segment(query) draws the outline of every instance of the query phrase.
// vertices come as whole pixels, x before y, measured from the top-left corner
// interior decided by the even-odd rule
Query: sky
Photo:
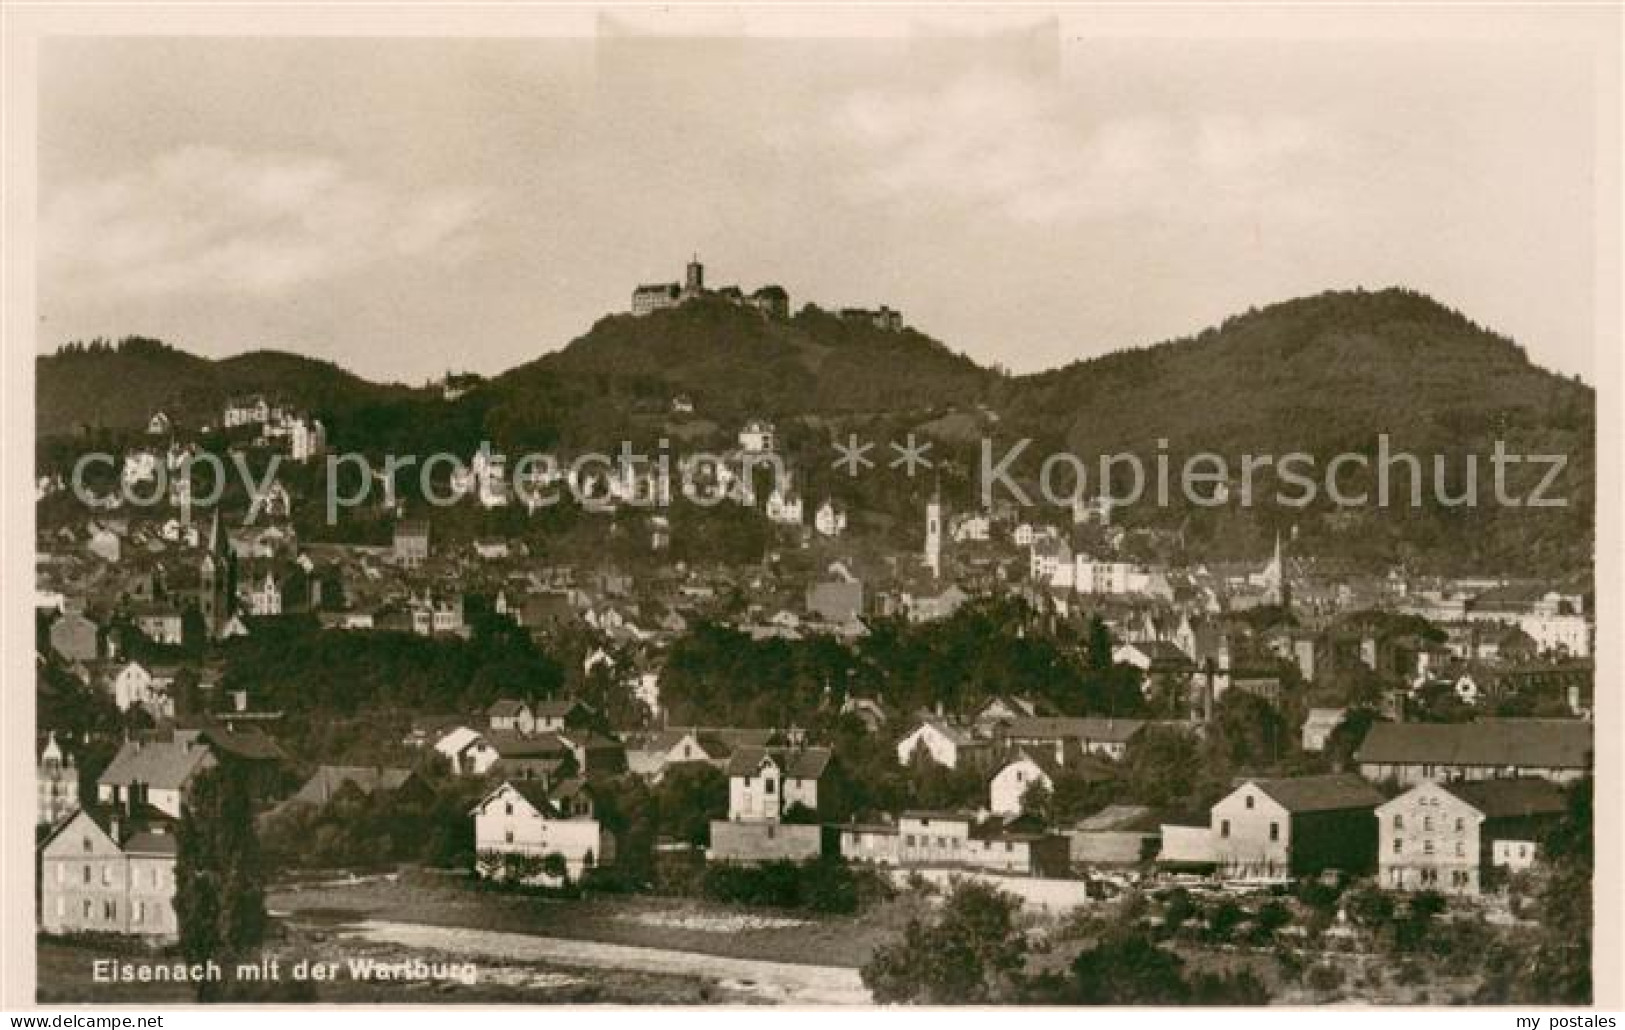
[[[794,304],[895,306],[912,325],[982,362],[1025,372],[1196,332],[1247,308],[1330,289],[1403,285],[1423,291],[1521,343],[1539,365],[1593,379],[1597,299],[1598,49],[1591,31],[1402,31],[1353,23],[1241,32],[1217,18],[1174,26],[1031,13],[969,26],[907,13],[863,39],[798,29],[748,37],[651,35],[625,18],[601,16],[581,38],[60,37],[42,44],[39,86],[39,346],[141,333],[211,357],[270,347],[326,358],[374,379],[419,383],[453,369],[494,373],[563,346],[607,313],[626,309],[634,284],[677,280],[692,253],[706,263],[709,285],[782,283]]]

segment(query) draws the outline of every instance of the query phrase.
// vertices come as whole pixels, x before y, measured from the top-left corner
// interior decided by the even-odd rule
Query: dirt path
[[[812,1005],[861,1005],[870,1003],[870,996],[855,969],[721,957],[690,952],[547,937],[518,933],[374,920],[366,920],[343,928],[339,933],[377,943],[432,950],[479,959],[546,963],[569,968],[634,970],[641,972],[704,977],[721,981],[728,988],[758,995],[766,1002]]]

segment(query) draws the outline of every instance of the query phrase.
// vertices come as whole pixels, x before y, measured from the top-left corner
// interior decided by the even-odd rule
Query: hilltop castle
[[[634,315],[642,316],[704,297],[719,299],[758,310],[769,317],[786,318],[789,313],[789,296],[781,286],[771,284],[764,286],[747,296],[737,285],[714,290],[707,289],[704,284],[704,267],[696,257],[687,264],[684,282],[680,283],[641,285],[633,290],[631,310]]]

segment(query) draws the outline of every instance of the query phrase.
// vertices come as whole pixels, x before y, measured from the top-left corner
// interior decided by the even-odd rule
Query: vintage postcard
[[[7,1003],[22,1007],[264,1005],[1051,1006],[1617,1006],[1618,892],[1618,474],[1598,440],[1619,429],[1619,7],[1580,7],[466,8],[13,8],[8,11],[6,366],[7,768],[13,880]]]

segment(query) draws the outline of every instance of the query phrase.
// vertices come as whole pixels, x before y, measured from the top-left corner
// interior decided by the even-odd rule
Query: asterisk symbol
[[[850,434],[846,443],[835,442],[834,447],[840,456],[832,463],[832,467],[839,469],[844,466],[850,477],[855,478],[863,468],[873,467],[874,461],[866,456],[866,452],[873,448],[874,444],[867,442],[861,442],[856,434]]]
[[[899,445],[895,440],[890,443],[891,448],[900,456],[888,463],[893,468],[904,466],[905,474],[912,478],[917,469],[931,469],[932,461],[925,456],[932,446],[930,441],[917,442],[915,435],[911,432],[907,436],[905,445]]]

